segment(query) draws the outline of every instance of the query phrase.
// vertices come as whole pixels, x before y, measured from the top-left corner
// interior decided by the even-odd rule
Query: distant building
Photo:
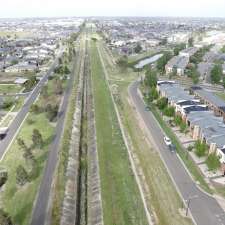
[[[187,48],[179,52],[179,54],[180,56],[189,57],[193,56],[198,50],[198,48],[196,47],[189,47],[191,48]]]
[[[171,73],[175,70],[176,74],[181,76],[184,75],[185,69],[187,66],[189,62],[189,58],[188,57],[180,56],[175,56],[166,64],[165,68],[166,72],[166,74],[170,74]]]

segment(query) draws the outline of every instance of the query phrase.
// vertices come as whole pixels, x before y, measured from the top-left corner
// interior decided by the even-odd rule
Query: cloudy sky
[[[0,17],[14,17],[59,16],[182,16],[205,17],[225,17],[225,0],[1,0],[0,11]]]

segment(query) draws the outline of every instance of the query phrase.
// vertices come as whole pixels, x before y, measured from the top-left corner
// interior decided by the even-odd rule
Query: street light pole
[[[190,207],[191,200],[198,197],[198,195],[193,195],[195,196],[189,196],[188,201],[187,199],[186,213],[185,212],[187,218],[188,214],[188,211]]]

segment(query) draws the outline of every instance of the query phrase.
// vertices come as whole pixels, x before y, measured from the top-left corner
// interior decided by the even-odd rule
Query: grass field
[[[0,204],[5,211],[7,211],[12,218],[14,223],[22,225],[28,225],[30,219],[34,201],[37,193],[42,176],[43,170],[47,157],[49,146],[52,140],[54,133],[54,124],[51,124],[47,118],[45,112],[37,114],[30,112],[27,118],[21,128],[16,138],[9,149],[3,160],[0,164],[0,166],[7,169],[9,177],[6,183],[2,192],[0,192]],[[27,146],[32,146],[32,133],[34,128],[39,130],[42,135],[44,142],[44,146],[40,149],[31,149],[37,161],[37,175],[30,181],[20,188],[16,183],[16,169],[19,165],[23,165],[28,171],[31,166],[26,162],[23,156],[23,151],[19,147],[17,142],[17,138],[22,138],[25,142]],[[49,94],[53,94],[52,84],[54,80],[50,80],[47,84],[49,88]],[[43,96],[34,104],[43,105]],[[59,96],[55,100],[60,101],[61,97]],[[19,101],[17,104],[19,105],[23,103]]]
[[[216,95],[221,98],[221,99],[225,101],[225,93],[223,92],[224,93],[218,92],[217,91]]]
[[[3,84],[5,85],[0,84],[0,94],[4,94],[4,93],[8,94],[13,93],[13,94],[15,93],[19,93],[22,89],[23,88],[19,85],[17,85],[11,84],[13,85],[7,84]]]
[[[147,224],[144,210],[139,191],[133,175],[128,157],[127,150],[124,144],[120,129],[118,123],[115,111],[109,91],[104,77],[103,70],[95,43],[91,42],[91,65],[94,93],[95,115],[97,135],[97,143],[99,159],[103,207],[104,223],[106,225],[134,225]]]
[[[32,150],[38,163],[38,176],[33,180],[21,188],[16,185],[16,169],[18,165],[23,165],[26,169],[26,163],[23,157],[23,152],[19,148],[16,140],[14,141],[2,162],[0,164],[3,167],[7,169],[9,177],[7,182],[3,190],[0,195],[1,202],[1,206],[12,216],[14,223],[22,225],[28,225],[31,214],[33,204],[40,181],[42,176],[42,172],[47,155],[48,147],[52,138],[53,133],[54,129],[50,124],[43,113],[38,115],[30,114],[29,115],[26,121],[23,125],[17,137],[23,138],[28,146],[31,145],[31,137],[33,129],[38,128],[44,138],[45,144],[42,150],[38,149]],[[27,122],[30,119],[34,120],[33,121],[32,125]]]
[[[145,138],[144,139],[145,134],[141,131],[144,129],[140,127],[136,117],[136,113],[131,106],[128,101],[128,94],[127,90],[128,86],[132,80],[137,79],[137,74],[129,71],[122,73],[115,66],[113,70],[108,61],[110,60],[106,53],[102,50],[103,57],[106,67],[109,72],[111,84],[116,84],[118,88],[119,98],[118,104],[126,132],[131,141],[135,155],[136,155],[141,166],[145,179],[147,186],[147,193],[148,197],[147,201],[149,209],[153,213],[156,224],[165,225],[181,225],[192,224],[191,219],[183,218],[179,212],[179,210],[182,206],[182,201],[179,196],[165,168],[165,167],[158,154],[152,147],[151,143],[147,142]],[[117,81],[120,76],[121,81]]]

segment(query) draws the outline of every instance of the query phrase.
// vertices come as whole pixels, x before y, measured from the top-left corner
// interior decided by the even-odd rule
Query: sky
[[[141,16],[145,17],[158,16],[168,17],[166,16],[190,17],[225,17],[225,0],[1,0],[0,11],[0,17],[6,18],[29,17],[39,17],[72,16]]]

